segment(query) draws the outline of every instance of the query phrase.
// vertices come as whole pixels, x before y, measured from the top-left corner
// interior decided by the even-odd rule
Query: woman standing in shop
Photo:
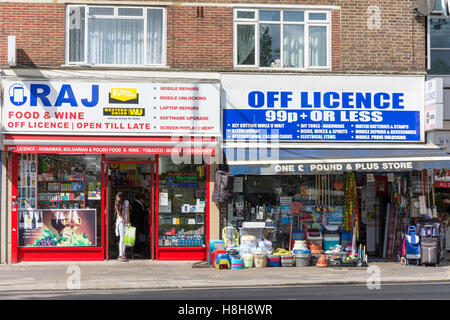
[[[126,247],[124,243],[125,226],[129,224],[129,201],[125,200],[122,192],[118,192],[116,196],[115,205],[116,221],[116,225],[115,229],[116,235],[120,237],[119,246],[119,255],[118,260],[122,261],[127,262],[128,260],[125,253]]]

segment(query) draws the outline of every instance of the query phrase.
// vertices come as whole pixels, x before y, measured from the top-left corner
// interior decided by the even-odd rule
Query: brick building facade
[[[310,1],[266,1],[252,2],[242,1],[205,1],[200,4],[193,2],[161,2],[161,6],[167,7],[167,68],[180,70],[233,71],[233,8],[240,4],[252,4],[257,9],[259,4],[277,6],[299,5],[304,6],[333,6],[331,13],[331,36],[332,72],[425,72],[426,47],[424,18],[416,18],[411,8],[412,0],[405,0],[392,2],[366,1]],[[59,68],[65,64],[65,6],[71,2],[62,3],[46,2],[32,4],[12,1],[0,3],[0,65],[6,66],[7,44],[7,35],[17,35],[17,61],[19,65],[52,68]],[[113,1],[112,5],[134,5],[133,1]],[[151,1],[150,6],[158,6],[158,1]],[[146,5],[143,1],[138,5]],[[89,3],[96,4],[96,0]]]
[[[409,142],[424,143],[424,126],[422,122],[422,83],[426,70],[426,18],[417,16],[413,10],[413,0],[380,1],[370,0],[256,0],[152,1],[64,0],[0,1],[0,79],[3,85],[3,144],[11,148],[2,154],[2,192],[7,192],[1,207],[0,248],[0,263],[33,260],[100,260],[111,256],[109,239],[114,238],[108,221],[101,213],[109,208],[104,198],[97,205],[97,245],[92,248],[59,248],[53,252],[21,246],[19,240],[18,203],[28,189],[18,188],[19,160],[36,161],[47,156],[47,152],[37,150],[43,146],[55,147],[62,159],[73,157],[73,152],[82,157],[87,156],[76,147],[134,147],[149,147],[149,154],[118,155],[111,152],[96,154],[97,168],[105,168],[111,162],[132,158],[153,167],[148,172],[157,182],[159,157],[164,158],[164,167],[170,167],[169,153],[153,150],[170,150],[179,143],[171,137],[183,135],[175,130],[160,130],[155,133],[157,118],[156,96],[144,98],[154,90],[187,83],[196,90],[203,86],[213,96],[206,103],[209,117],[214,118],[214,133],[191,133],[187,146],[195,146],[194,136],[207,138],[199,144],[203,149],[216,148],[225,134],[224,111],[248,102],[234,92],[237,103],[228,105],[222,78],[228,77],[228,90],[233,93],[233,79],[242,84],[251,81],[255,91],[285,90],[294,92],[303,86],[328,98],[328,106],[331,110],[336,103],[351,104],[355,96],[359,97],[359,108],[385,109],[391,103],[399,110],[403,95],[408,97],[409,124],[415,133]],[[158,219],[153,216],[151,258],[171,260],[204,260],[207,255],[208,240],[221,238],[222,213],[211,198],[215,183],[214,177],[218,164],[205,164],[193,171],[179,172],[173,175],[199,177],[208,180],[200,196],[195,195],[196,204],[207,208],[197,225],[203,225],[204,245],[182,251],[167,244],[181,221],[168,219],[172,227],[162,230],[157,240]],[[29,120],[5,119],[18,110],[23,111],[27,106],[33,111],[62,110],[72,112],[99,111],[96,115],[84,119],[89,125],[73,131],[18,130],[15,125],[19,126]],[[116,121],[127,112],[124,106],[138,113],[147,107],[148,132],[109,130],[98,132],[88,130],[104,121]],[[16,65],[11,67],[8,63],[8,36],[16,36]],[[96,174],[96,185],[106,196],[108,179],[103,171]],[[154,203],[171,196],[169,191],[149,190]],[[114,88],[134,98],[130,100],[112,97]],[[313,141],[308,147],[313,150],[317,142],[328,143],[328,148],[337,148],[338,144],[328,141]],[[39,115],[39,125],[54,120]],[[195,105],[189,116],[199,117]],[[343,140],[344,144],[355,138],[350,134]],[[167,118],[178,113],[165,110]],[[176,128],[175,124],[166,122],[166,128]],[[190,219],[188,229],[198,221]],[[178,198],[171,202],[186,205]],[[349,143],[344,148],[352,150],[354,146]],[[347,91],[342,97],[336,92]],[[7,106],[13,113],[5,112]]]

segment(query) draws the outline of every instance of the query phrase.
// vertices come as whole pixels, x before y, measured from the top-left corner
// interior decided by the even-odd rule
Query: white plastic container
[[[296,267],[306,267],[310,265],[310,262],[311,254],[307,253],[309,254],[296,254],[295,257],[295,263]]]

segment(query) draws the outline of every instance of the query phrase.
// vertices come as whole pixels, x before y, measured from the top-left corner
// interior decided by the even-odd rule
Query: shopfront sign
[[[151,154],[170,155],[177,154],[200,155],[214,155],[216,150],[212,147],[188,147],[184,148],[180,147],[132,147],[122,146],[118,147],[98,146],[46,146],[24,145],[8,145],[4,147],[7,152],[30,153],[68,153],[91,154]]]
[[[146,83],[82,82],[42,81],[12,81],[4,80],[3,85],[3,133],[101,134],[115,135],[126,134],[178,136],[189,134],[212,136],[220,135],[220,92],[219,83]]]
[[[443,129],[443,120],[444,116],[443,105],[443,78],[435,78],[425,82],[425,130],[428,131],[434,130]]]
[[[363,76],[287,75],[251,75],[225,74],[222,77],[223,138],[229,141],[258,140],[293,141],[335,141],[358,142],[364,141],[393,142],[413,142],[424,141],[424,78],[420,76]]]
[[[442,188],[449,189],[450,187],[450,181],[436,181],[435,184],[435,188]]]
[[[414,169],[413,161],[404,161],[394,162],[365,162],[357,163],[359,162],[351,163],[332,163],[300,164],[287,164],[273,165],[272,170],[277,173],[300,173],[304,172],[311,173],[318,173],[341,172],[345,171],[368,172],[380,172],[384,171],[388,172],[397,171],[410,171]]]
[[[397,161],[343,162],[318,162],[310,163],[306,162],[298,163],[290,163],[286,162],[278,164],[244,165],[230,165],[230,173],[234,175],[283,175],[321,174],[340,174],[351,171],[356,172],[370,172],[377,173],[384,172],[388,173],[397,172],[407,172],[415,170],[421,170],[424,168],[432,168],[436,166],[433,162],[430,164],[424,161]]]

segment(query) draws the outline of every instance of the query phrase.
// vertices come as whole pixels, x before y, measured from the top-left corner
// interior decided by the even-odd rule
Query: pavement
[[[115,261],[83,262],[23,262],[16,264],[0,265],[0,292],[39,291],[52,291],[78,289],[84,290],[119,289],[123,290],[150,289],[226,288],[239,287],[284,286],[352,285],[374,283],[379,272],[381,285],[389,284],[450,283],[450,260],[446,260],[438,267],[406,266],[393,262],[369,262],[369,268],[334,268],[300,267],[256,268],[237,270],[218,270],[208,267],[206,262],[184,262],[144,260],[131,260],[127,262]]]

